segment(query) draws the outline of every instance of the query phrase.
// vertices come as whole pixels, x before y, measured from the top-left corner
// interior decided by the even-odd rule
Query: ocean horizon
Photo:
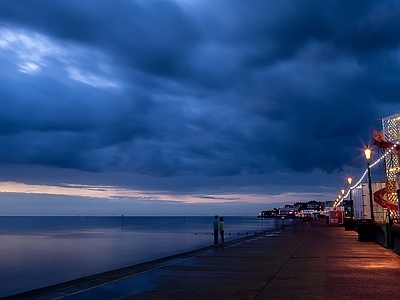
[[[0,281],[3,283],[0,288],[0,297],[6,296],[120,268],[130,266],[164,257],[205,247],[213,243],[213,230],[212,225],[214,216],[169,216],[163,217],[155,216],[14,216],[0,216]],[[253,217],[223,216],[225,223],[225,242],[258,232],[272,230],[281,226],[281,219],[264,219]]]

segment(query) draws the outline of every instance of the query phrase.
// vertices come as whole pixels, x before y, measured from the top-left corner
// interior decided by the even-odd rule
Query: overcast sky
[[[51,0],[0,0],[0,192],[0,215],[19,214],[258,214],[259,210],[300,201],[331,201],[346,184],[346,175],[361,176],[365,169],[362,148],[371,143],[372,121],[400,112],[400,1],[322,1],[166,0],[162,1],[138,0],[55,1]]]

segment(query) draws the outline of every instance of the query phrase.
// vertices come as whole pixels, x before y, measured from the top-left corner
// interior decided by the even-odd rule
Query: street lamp
[[[351,208],[350,209],[350,217],[353,217],[354,212],[352,198],[352,193],[351,189],[352,177],[349,176],[347,179],[347,181],[349,185],[349,199]]]
[[[370,163],[371,153],[371,149],[367,146],[364,151],[365,157],[367,161],[368,178],[369,186],[369,197],[371,213],[371,219],[373,223],[374,221],[373,205],[372,196],[372,187],[371,180]]]
[[[353,202],[351,199],[351,186],[352,178],[348,176],[347,181],[349,185],[349,190],[350,200],[346,201],[345,200],[343,201],[344,205],[344,220],[345,230],[352,230],[354,229],[353,222]]]
[[[345,190],[343,189],[341,189],[341,198],[343,198],[342,201],[342,206],[344,206],[344,196]]]
[[[352,182],[352,178],[350,175],[347,179],[347,181],[349,185],[350,187]]]
[[[341,189],[341,193],[342,203],[343,210],[344,210],[344,206],[345,202],[344,197],[345,190],[343,189]]]

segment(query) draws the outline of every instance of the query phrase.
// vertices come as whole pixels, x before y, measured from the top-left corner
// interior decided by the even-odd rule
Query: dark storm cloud
[[[2,27],[11,32],[17,30],[33,37],[38,33],[44,40],[42,48],[50,49],[36,65],[25,64],[17,69],[15,60],[27,59],[16,50],[20,44],[0,48],[2,65],[0,90],[3,105],[0,115],[0,161],[7,162],[43,164],[94,171],[119,170],[159,176],[194,174],[218,175],[259,174],[273,173],[280,169],[311,172],[316,169],[328,172],[343,169],[346,165],[359,166],[355,151],[370,137],[371,121],[398,112],[400,61],[399,35],[400,3],[396,1],[222,1],[215,2],[133,1],[4,1],[0,1],[0,17]],[[62,49],[54,53],[54,44]]]
[[[168,76],[175,72],[181,72],[186,54],[199,34],[189,17],[185,15],[178,5],[167,1],[155,1],[143,2],[118,0],[114,1],[100,1],[83,3],[75,0],[64,3],[44,0],[36,3],[27,0],[17,4],[12,2],[2,3],[2,14],[5,20],[18,23],[28,27],[32,27],[64,40],[71,40],[94,45],[106,52],[110,51],[119,62],[143,71]]]

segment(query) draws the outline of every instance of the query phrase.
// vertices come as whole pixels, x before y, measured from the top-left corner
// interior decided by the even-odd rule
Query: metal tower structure
[[[398,199],[396,191],[396,174],[400,172],[399,155],[399,151],[395,151],[391,148],[384,149],[385,156],[386,174],[386,181],[387,201],[394,204],[398,204]],[[382,126],[383,130],[381,136],[383,141],[387,142],[393,145],[395,145],[400,142],[400,114],[395,114],[382,119]]]

